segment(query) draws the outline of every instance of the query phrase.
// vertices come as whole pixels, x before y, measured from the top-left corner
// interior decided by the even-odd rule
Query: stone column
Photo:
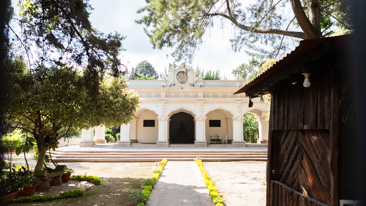
[[[95,129],[95,138],[94,140],[95,144],[106,143],[105,136],[105,126],[103,125],[99,125],[101,126],[97,126]]]
[[[130,125],[129,128],[129,137],[131,141],[131,143],[137,143],[137,119],[133,119],[129,124]]]
[[[233,139],[233,122],[232,118],[228,118],[227,120],[228,124],[228,139],[234,140]]]
[[[234,117],[233,120],[233,146],[240,147],[245,147],[245,142],[243,138],[243,118],[244,120],[242,113],[242,102],[241,100],[237,100],[235,101],[236,105],[236,114],[238,114],[238,116]]]
[[[158,117],[158,136],[157,147],[169,147],[168,134],[168,124],[169,118],[167,117]]]
[[[131,146],[130,137],[130,123],[126,124],[124,124],[120,126],[120,141],[118,143],[119,146],[124,147],[129,147]]]
[[[205,132],[205,123],[206,117],[196,117],[195,120],[195,126],[196,136],[195,147],[207,147],[207,144]]]
[[[87,130],[86,129],[82,129],[82,139],[80,143],[80,147],[92,147],[94,144],[94,128],[91,128]]]
[[[243,138],[243,117],[240,116],[238,117],[233,118],[233,145],[237,147],[245,147],[245,142]]]
[[[269,126],[269,122],[265,119],[261,119],[263,118],[259,119],[258,124],[259,136],[258,143],[268,143],[268,135],[269,129],[268,131]]]

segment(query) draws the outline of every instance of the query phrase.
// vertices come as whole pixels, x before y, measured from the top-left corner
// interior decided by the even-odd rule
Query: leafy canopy
[[[239,51],[243,46],[249,46],[253,55],[264,55],[272,58],[277,55],[282,54],[291,46],[292,41],[283,41],[283,37],[290,37],[298,39],[309,39],[330,36],[336,27],[351,30],[349,5],[348,0],[275,0],[254,0],[252,4],[248,4],[247,1],[229,0],[192,0],[188,1],[180,0],[146,0],[147,5],[139,10],[138,13],[143,13],[146,15],[135,22],[146,25],[145,32],[149,37],[154,48],[171,47],[176,47],[172,55],[178,60],[185,59],[192,59],[195,48],[202,42],[202,37],[207,30],[214,25],[215,19],[221,19],[234,25],[236,36],[231,40],[232,46],[235,51]],[[273,47],[272,49],[262,48],[254,43],[268,44]]]
[[[134,113],[137,109],[141,99],[132,92],[126,90],[127,85],[123,78],[119,77],[105,76],[100,82],[97,97],[88,91],[87,84],[81,72],[68,67],[56,68],[52,67],[48,68],[40,66],[31,73],[15,68],[11,74],[11,86],[9,94],[9,102],[7,105],[7,113],[6,117],[8,122],[12,127],[21,129],[32,134],[36,141],[39,149],[40,157],[37,164],[42,165],[43,160],[42,153],[46,151],[51,145],[57,143],[58,140],[69,132],[82,128],[87,128],[99,125],[112,125],[117,126],[129,122],[133,117]],[[15,60],[12,66],[18,68],[19,66]],[[62,128],[64,133],[60,134]]]
[[[135,77],[135,78],[143,80],[144,79],[146,80],[157,79],[159,76],[154,67],[147,61],[145,60],[137,64],[136,69],[135,69],[133,74]]]

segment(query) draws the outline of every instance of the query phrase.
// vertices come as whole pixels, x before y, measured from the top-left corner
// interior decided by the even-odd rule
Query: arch
[[[253,110],[249,110],[244,113],[243,116],[247,113],[249,113],[256,116],[258,121],[259,121],[260,118],[261,120],[262,112],[264,112],[257,109],[251,109]]]
[[[193,117],[195,118],[196,116],[194,112],[186,108],[178,108],[180,109],[176,109],[172,111],[170,111],[170,113],[166,116],[170,117],[174,115],[175,114],[182,112],[189,114]]]
[[[149,112],[153,112],[154,113],[158,116],[159,116],[157,112],[153,110],[146,108],[141,108],[136,112],[135,113],[135,117],[136,119],[142,114],[147,111]]]
[[[230,111],[226,109],[219,107],[217,107],[213,109],[207,111],[207,112],[203,115],[207,117],[207,115],[211,112],[217,111],[218,112],[225,115],[227,118],[231,118],[234,117],[233,113]]]
[[[192,144],[194,143],[195,131],[195,127],[194,118],[191,114],[184,112],[179,112],[174,114],[170,117],[169,126],[169,139],[171,144]]]
[[[134,129],[136,130],[131,132],[136,134],[136,136],[137,142],[142,143],[156,143],[158,139],[158,129],[159,125],[158,117],[157,113],[151,110],[147,109],[143,109],[139,110],[135,116],[136,116],[136,127],[130,129]],[[153,125],[151,124],[153,121]]]
[[[220,109],[215,109],[211,110],[205,114],[206,119],[205,124],[205,129],[206,139],[208,139],[213,135],[217,135],[221,137],[221,139],[225,138],[227,135],[229,143],[233,138],[233,128],[232,119],[234,115],[229,111],[224,109],[218,108]],[[215,125],[210,126],[211,121],[215,121],[213,120],[220,121],[220,125],[219,126]]]

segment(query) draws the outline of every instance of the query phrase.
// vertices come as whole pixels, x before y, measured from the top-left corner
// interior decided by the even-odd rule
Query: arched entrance
[[[184,112],[180,112],[175,114],[170,117],[169,130],[169,135],[170,143],[173,144],[193,144],[194,142],[194,137],[195,131],[194,124],[194,120],[193,116]]]

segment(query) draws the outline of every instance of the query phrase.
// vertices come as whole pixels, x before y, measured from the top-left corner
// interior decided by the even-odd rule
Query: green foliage
[[[133,74],[135,77],[136,78],[140,80],[150,80],[157,79],[159,76],[155,69],[148,61],[144,60],[138,64],[137,65],[135,69]]]
[[[22,137],[21,139],[22,133],[20,129],[15,129],[14,131],[3,136],[2,141],[2,142],[6,149],[10,150],[14,149],[22,143]]]
[[[151,186],[152,188],[156,185],[157,181],[157,180],[153,178],[150,178],[142,180],[142,185],[145,186]]]
[[[255,115],[248,113],[247,112],[244,116],[243,125],[243,132],[244,140],[245,142],[256,143],[259,135],[258,130],[258,125],[257,118]]]
[[[154,168],[153,173],[158,173],[160,174],[164,171],[161,169],[157,169],[159,168],[155,169]]]
[[[74,173],[74,170],[70,168],[66,168],[64,172],[64,174],[69,174]]]
[[[105,136],[105,140],[108,142],[106,143],[115,142],[115,138],[110,134],[106,134]]]
[[[49,148],[57,146],[57,141],[62,137],[66,135],[68,131],[75,131],[81,128],[88,128],[99,125],[120,125],[130,121],[140,102],[140,98],[131,91],[124,91],[127,85],[123,78],[107,76],[101,80],[97,95],[92,94],[88,90],[82,75],[77,70],[67,67],[59,68],[47,68],[40,66],[31,73],[23,75],[16,73],[12,73],[12,88],[9,94],[10,103],[7,109],[7,120],[12,123],[12,126],[20,128],[31,133],[37,142],[39,158],[37,163],[36,170],[42,166],[45,153]],[[58,132],[63,128],[68,128],[62,135]]]
[[[206,80],[221,80],[220,73],[219,71],[214,71],[210,70],[207,72],[206,73],[203,79]]]
[[[137,191],[132,191],[128,198],[128,201],[134,206],[139,204],[140,203],[146,203],[148,200],[149,196],[143,193],[143,191],[135,190]]]
[[[45,201],[59,199],[63,198],[72,197],[82,196],[85,194],[85,190],[80,189],[76,189],[74,190],[66,191],[62,192],[57,195],[53,196],[48,195],[42,196],[35,196],[37,195],[30,196],[26,196],[15,199],[12,199],[12,202],[16,203],[23,202],[28,202],[41,201]]]
[[[84,175],[74,175],[70,178],[73,180],[82,181],[87,181],[93,183],[95,185],[100,185],[102,181],[96,176],[87,176],[86,174]]]
[[[116,136],[116,141],[119,141],[120,139],[120,133],[117,133]]]
[[[230,23],[235,26],[236,30],[235,38],[230,40],[234,51],[239,51],[245,46],[249,49],[246,51],[255,56],[267,57],[272,57],[286,53],[286,50],[292,49],[292,41],[283,41],[283,37],[290,37],[303,39],[325,37],[330,35],[336,26],[343,27],[352,30],[350,18],[351,14],[348,1],[340,1],[326,0],[315,3],[311,0],[307,0],[301,1],[302,5],[292,5],[295,1],[280,1],[258,0],[250,4],[230,0],[226,1],[202,0],[192,0],[188,1],[172,0],[168,1],[162,0],[148,0],[146,6],[137,11],[145,15],[135,22],[146,25],[144,29],[154,48],[170,47],[174,47],[175,51],[172,54],[178,61],[182,59],[191,59],[195,50],[202,42],[202,38],[205,32],[215,25],[215,19]],[[300,12],[304,12],[306,15],[295,15],[293,8],[299,8]],[[265,46],[261,47],[260,44],[269,45],[272,49]]]

